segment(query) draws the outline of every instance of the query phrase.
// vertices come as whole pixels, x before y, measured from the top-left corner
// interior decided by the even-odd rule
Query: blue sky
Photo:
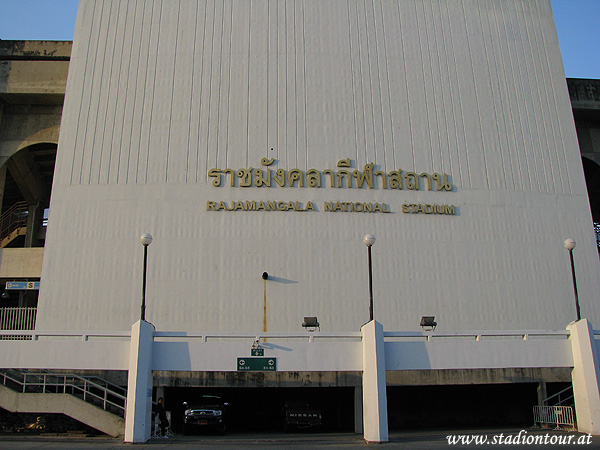
[[[576,78],[593,78],[600,79],[600,0],[551,0],[567,77]],[[35,40],[72,40],[78,0],[0,0],[0,39]]]

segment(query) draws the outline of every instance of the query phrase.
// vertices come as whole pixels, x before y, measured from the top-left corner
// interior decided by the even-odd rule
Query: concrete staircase
[[[124,420],[126,401],[126,389],[95,376],[84,376],[66,373],[53,373],[47,370],[33,371],[22,369],[1,369],[0,374],[0,407],[11,412],[20,413],[55,413],[64,414],[89,426],[114,437],[124,436],[125,424]]]
[[[102,432],[115,437],[124,435],[125,422],[123,418],[111,413],[69,394],[59,393],[19,393],[0,384],[0,407],[14,413],[57,413],[64,414],[90,426]]]

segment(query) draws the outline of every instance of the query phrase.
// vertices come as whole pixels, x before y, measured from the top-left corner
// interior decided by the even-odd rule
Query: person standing
[[[161,430],[161,435],[164,439],[169,437],[166,435],[166,430],[169,424],[164,406],[163,401],[163,397],[159,398],[157,404],[153,408],[153,412],[158,415],[159,421],[159,426]]]

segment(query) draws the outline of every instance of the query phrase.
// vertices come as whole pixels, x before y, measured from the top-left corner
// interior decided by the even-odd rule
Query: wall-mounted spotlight
[[[434,331],[437,325],[437,322],[435,322],[435,316],[422,316],[420,324],[424,331]]]
[[[263,272],[262,277],[263,280],[267,280],[269,278],[269,274],[267,272]]]
[[[304,321],[302,325],[307,331],[313,332],[318,329],[320,330],[320,325],[317,317],[304,317]]]

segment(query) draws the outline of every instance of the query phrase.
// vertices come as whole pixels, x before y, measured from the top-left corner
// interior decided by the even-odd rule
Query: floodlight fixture
[[[424,331],[434,331],[437,325],[437,322],[435,322],[435,316],[422,316],[420,324]]]

